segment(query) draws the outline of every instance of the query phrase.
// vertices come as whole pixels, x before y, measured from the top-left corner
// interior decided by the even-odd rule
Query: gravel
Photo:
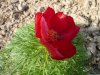
[[[20,26],[33,21],[34,15],[37,11],[43,12],[45,8],[49,6],[55,9],[57,11],[55,12],[62,11],[66,14],[69,15],[71,15],[74,19],[76,24],[80,26],[84,35],[85,43],[89,57],[89,60],[92,60],[89,63],[90,68],[89,69],[90,73],[92,74],[96,72],[96,73],[100,74],[100,1],[98,0],[66,0],[0,0],[0,48],[4,47],[4,46],[8,40],[9,41],[15,32],[17,28],[21,27]]]
[[[5,0],[0,0],[0,6],[1,4],[0,9],[0,48],[5,47],[3,46],[7,43],[6,42],[10,40],[16,29],[20,26],[26,23],[28,23],[32,21],[33,16],[31,12],[30,13],[29,5],[30,3],[24,0],[19,0],[21,1],[17,0],[7,0],[3,1]]]

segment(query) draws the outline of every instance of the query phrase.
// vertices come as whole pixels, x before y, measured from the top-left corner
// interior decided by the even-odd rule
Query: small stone
[[[100,71],[100,64],[98,64],[98,68]]]
[[[19,19],[20,13],[15,12],[17,13],[14,14],[14,17],[17,21]]]
[[[46,9],[43,7],[42,7],[40,8],[40,12],[42,12]]]
[[[26,2],[22,4],[22,11],[26,11],[30,8],[29,7]]]
[[[98,57],[95,59],[98,61],[100,61],[100,58]]]
[[[100,43],[98,43],[97,46],[97,50],[99,50],[100,52]]]
[[[95,36],[93,39],[96,44],[98,43],[97,39],[98,37],[99,36]]]
[[[2,26],[4,25],[0,26],[0,30],[4,30],[4,26]]]
[[[88,59],[90,59],[92,55],[92,54],[88,49],[87,51]]]
[[[20,1],[19,0],[11,0],[11,3],[15,3]]]
[[[27,0],[20,0],[20,2],[19,0],[20,4],[26,1]]]
[[[99,30],[95,30],[93,33],[94,36],[100,36],[100,34]]]
[[[5,35],[5,33],[3,29],[1,32],[2,35]]]
[[[87,35],[86,40],[93,41],[93,37],[92,39],[89,35],[88,37]]]
[[[2,39],[2,35],[0,35],[0,39]]]
[[[99,52],[98,50],[97,57],[100,57],[100,50]],[[100,59],[100,58],[99,58],[99,59]]]
[[[20,3],[18,6],[18,10],[21,11],[22,11],[22,7]]]
[[[96,44],[94,43],[90,43],[87,47],[88,50],[95,55],[96,51]]]
[[[100,36],[98,36],[97,41],[99,44],[100,42]]]
[[[0,25],[6,24],[5,23],[5,19],[1,17],[0,18]]]
[[[18,5],[18,10],[21,11],[27,11],[29,8],[28,4],[25,2],[21,3]]]

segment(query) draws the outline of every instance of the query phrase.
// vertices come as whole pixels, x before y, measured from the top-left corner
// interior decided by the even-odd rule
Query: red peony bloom
[[[36,37],[39,38],[40,38],[40,42],[46,46],[48,50],[48,51],[51,55],[52,58],[57,60],[61,60],[72,57],[75,53],[76,55],[76,48],[73,46],[72,41],[79,31],[80,28],[79,27],[75,25],[73,18],[70,16],[64,15],[63,12],[61,12],[55,13],[55,12],[52,8],[48,7],[45,11],[44,13],[38,12],[37,14],[36,12],[35,19],[35,25]]]

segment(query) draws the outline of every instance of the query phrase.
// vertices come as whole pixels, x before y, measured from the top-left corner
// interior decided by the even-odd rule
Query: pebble
[[[2,17],[0,17],[0,25],[3,25],[5,23],[5,19]]]
[[[90,43],[87,48],[90,52],[91,51],[92,54],[95,54],[96,50],[96,44],[94,43]]]
[[[11,3],[15,3],[20,1],[19,0],[11,0]]]
[[[98,68],[100,71],[100,64],[98,64]]]
[[[99,50],[100,52],[100,43],[98,43],[97,46],[97,50]]]
[[[100,36],[98,36],[97,41],[99,44],[100,42]]]

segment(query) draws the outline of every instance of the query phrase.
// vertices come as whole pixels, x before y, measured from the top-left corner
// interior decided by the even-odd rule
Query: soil
[[[89,64],[88,71],[89,69],[89,74],[93,74],[95,73],[100,74],[100,1],[98,0],[66,0],[34,0],[0,0],[0,49],[4,47],[8,40],[9,41],[11,39],[16,30],[16,29],[25,24],[30,23],[33,21],[34,21],[34,17],[35,13],[39,11],[42,12],[49,6],[55,9],[57,11],[55,12],[61,11],[65,14],[69,15],[73,17],[75,21],[75,23],[81,27],[81,31],[84,33],[85,45],[87,49],[87,52],[89,56],[88,60],[89,60],[88,66]]]

